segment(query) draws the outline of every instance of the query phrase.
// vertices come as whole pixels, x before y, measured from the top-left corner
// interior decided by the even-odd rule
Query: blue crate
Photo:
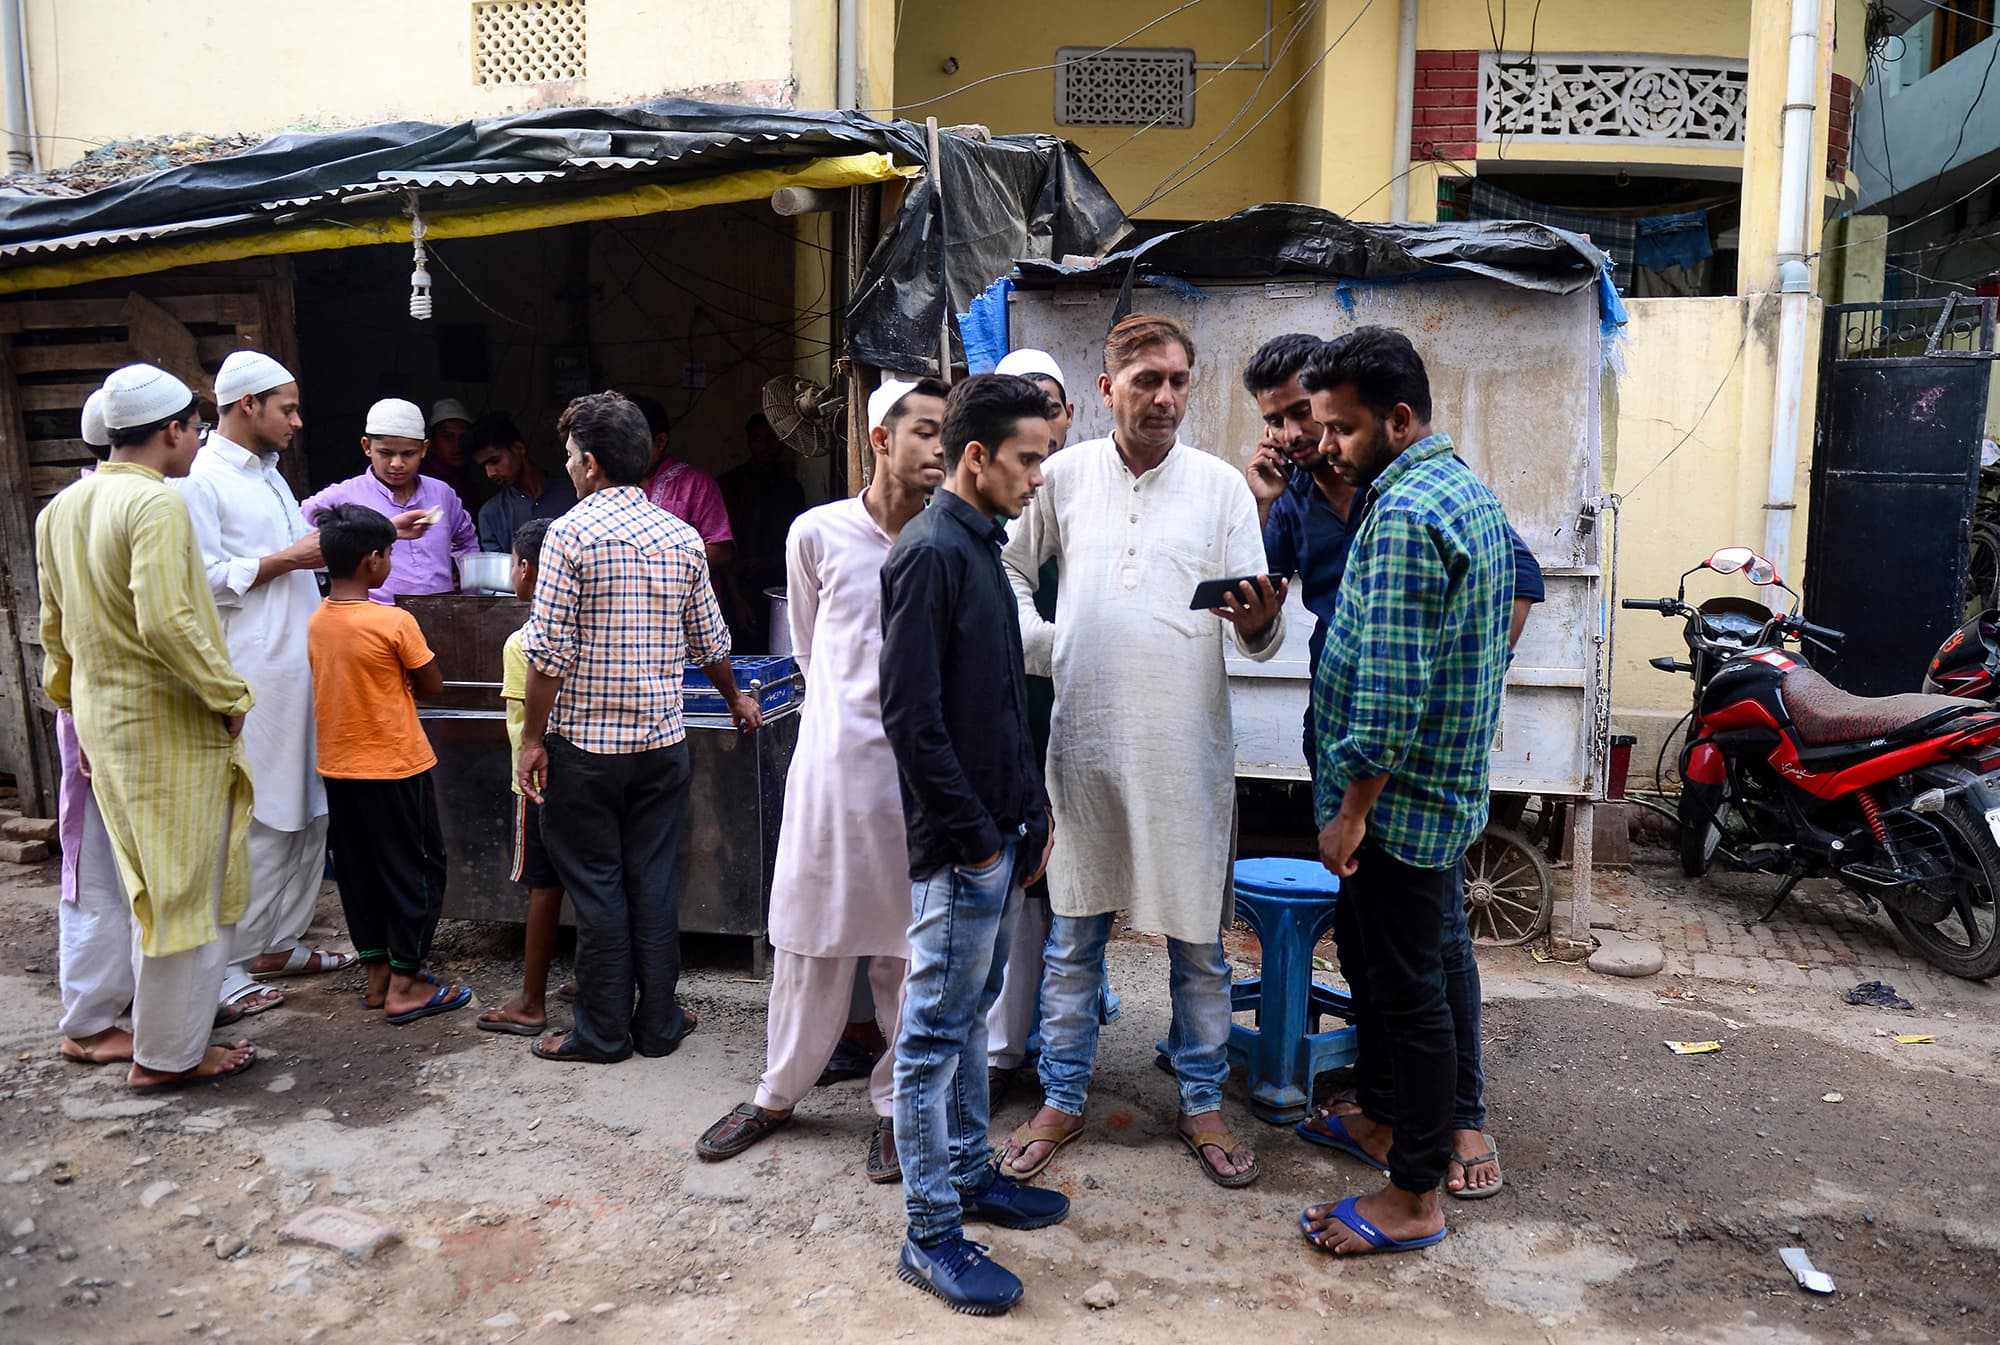
[[[796,677],[797,665],[791,655],[732,656],[730,662],[738,688],[747,691],[753,681],[762,684],[758,696],[760,708],[768,713],[798,701],[802,696],[803,687]],[[727,707],[721,694],[699,668],[690,666],[684,670],[683,705],[685,714],[727,714]]]

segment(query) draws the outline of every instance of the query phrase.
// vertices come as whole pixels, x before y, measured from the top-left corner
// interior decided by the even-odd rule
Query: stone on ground
[[[1658,944],[1607,931],[1600,935],[1600,947],[1588,958],[1587,965],[1590,970],[1606,975],[1633,978],[1647,977],[1659,973],[1664,965],[1664,953]]]
[[[321,1205],[303,1211],[280,1230],[280,1239],[328,1246],[355,1260],[365,1260],[387,1243],[400,1239],[401,1233],[399,1229],[364,1212],[344,1207]]]
[[[1083,1302],[1087,1307],[1097,1310],[1109,1309],[1119,1303],[1119,1295],[1115,1286],[1109,1280],[1100,1280],[1086,1289],[1083,1295]]]

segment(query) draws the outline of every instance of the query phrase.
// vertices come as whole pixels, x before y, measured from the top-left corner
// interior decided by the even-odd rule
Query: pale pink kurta
[[[789,770],[770,907],[769,934],[772,947],[809,957],[908,956],[911,891],[906,835],[896,763],[881,722],[878,660],[882,641],[880,571],[893,540],[873,521],[859,498],[816,507],[797,518],[787,538],[788,608],[795,656],[807,679],[799,738]]]

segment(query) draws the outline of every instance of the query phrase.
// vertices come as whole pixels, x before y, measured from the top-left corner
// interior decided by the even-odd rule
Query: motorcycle
[[[1923,686],[1925,692],[1988,701],[2000,698],[2000,611],[1990,610],[1981,613],[1945,640],[1928,666]]]
[[[1718,858],[1740,871],[1781,873],[1784,880],[1756,923],[1771,917],[1804,877],[1830,875],[1840,880],[1871,913],[1880,908],[1926,960],[1955,976],[1982,981],[2000,972],[2000,926],[1996,926],[1995,894],[2000,892],[2000,709],[1973,699],[1927,693],[1868,698],[1847,695],[1810,668],[1796,646],[1809,642],[1831,651],[1845,636],[1800,617],[1798,597],[1763,556],[1730,546],[1683,574],[1675,598],[1623,599],[1621,606],[1683,619],[1689,659],[1654,658],[1652,667],[1694,679],[1693,707],[1680,757],[1680,859],[1689,877],[1704,876]],[[1791,594],[1791,610],[1780,613],[1738,597],[1688,604],[1687,580],[1702,572],[1744,576],[1752,585]]]

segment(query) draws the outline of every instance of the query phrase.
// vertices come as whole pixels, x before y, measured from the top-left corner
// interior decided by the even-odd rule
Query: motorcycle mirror
[[[1725,547],[1716,551],[1704,562],[1706,568],[1719,574],[1733,574],[1743,570],[1758,559],[1748,547]]]
[[[1746,578],[1752,585],[1760,586],[1782,585],[1772,562],[1762,557],[1753,554],[1747,567]]]

